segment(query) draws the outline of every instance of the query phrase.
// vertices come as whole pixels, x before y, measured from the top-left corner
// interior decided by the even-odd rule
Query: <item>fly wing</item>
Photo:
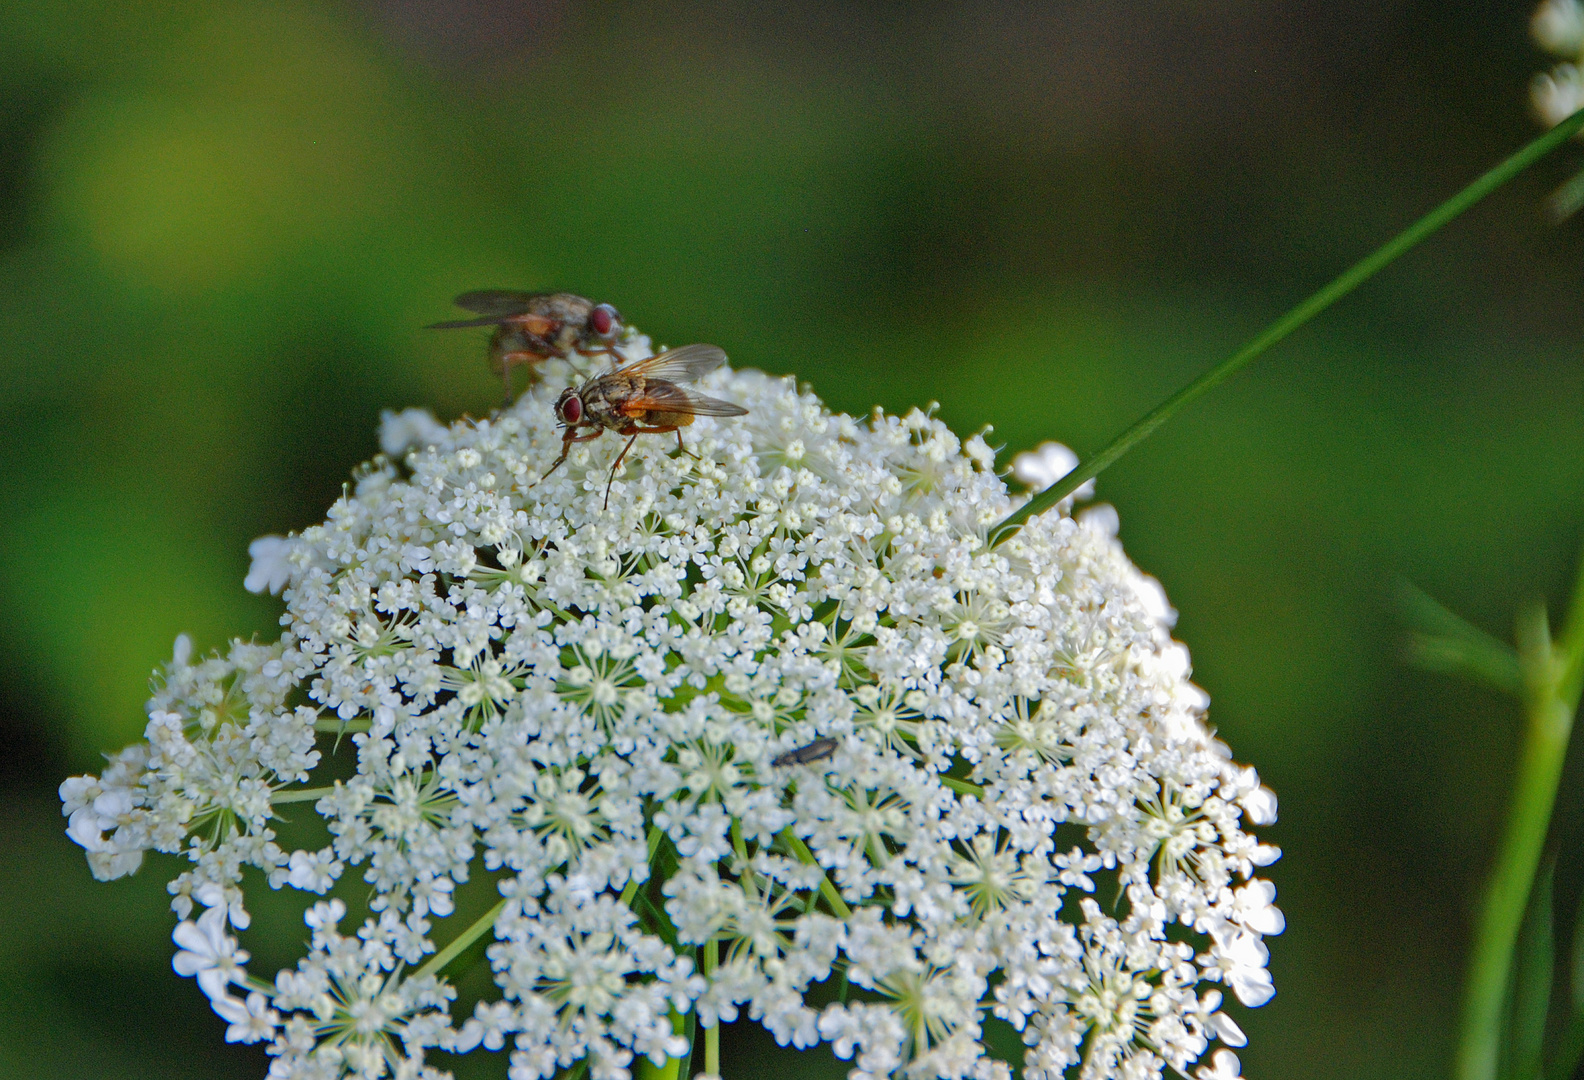
[[[728,417],[746,415],[749,410],[736,404],[687,390],[673,383],[650,377],[641,396],[625,400],[622,405],[622,412],[634,416],[649,412],[674,413],[699,416]]]
[[[477,290],[458,295],[454,301],[455,305],[479,315],[497,317],[520,314],[528,310],[534,301],[545,295],[513,290]]]
[[[464,328],[494,325],[498,325],[507,321],[511,316],[489,316],[469,319],[444,321],[428,324],[423,328],[432,329]]]
[[[641,375],[647,378],[683,382],[695,381],[717,368],[727,360],[726,353],[717,346],[705,344],[692,344],[667,351],[618,368],[623,375]]]
[[[525,313],[541,294],[510,290],[479,290],[458,295],[454,301],[454,305],[479,314],[479,318],[443,321],[428,325],[424,328],[460,328],[500,324],[507,319]]]

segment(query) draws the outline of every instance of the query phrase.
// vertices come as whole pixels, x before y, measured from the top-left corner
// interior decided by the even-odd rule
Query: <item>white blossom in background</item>
[[[1020,1033],[1030,1079],[1182,1076],[1235,1080],[1243,1031],[1222,1009],[1224,992],[1253,1007],[1273,996],[1264,938],[1284,929],[1273,886],[1255,874],[1279,855],[1244,828],[1276,820],[1275,796],[1213,736],[1163,589],[1126,560],[1107,514],[1045,513],[993,550],[986,531],[1014,507],[982,438],[961,441],[928,414],[835,416],[791,380],[721,369],[701,389],[749,408],[748,416],[688,427],[689,458],[660,436],[642,436],[600,508],[618,437],[577,444],[565,466],[536,486],[562,445],[549,405],[563,380],[547,379],[499,417],[445,427],[420,410],[386,415],[377,456],[320,526],[255,543],[248,588],[285,590],[282,638],[199,658],[181,641],[149,704],[146,740],[61,788],[68,829],[102,879],[130,873],[151,848],[186,861],[172,885],[177,972],[195,977],[235,1041],[267,1044],[275,1078],[439,1077],[429,1051],[509,1053],[513,1080],[547,1077],[582,1062],[601,1080],[683,1053],[670,1012],[693,1013],[702,1027],[746,1018],[795,1048],[827,1043],[866,1077],[1009,1077],[983,1046],[984,1019],[999,1016]],[[276,888],[305,892],[307,951],[294,966],[268,976],[248,968],[244,868]],[[481,872],[503,901],[483,930],[497,993],[462,1017],[436,952],[464,935],[455,893]],[[329,831],[323,848],[289,850],[276,828],[315,810]],[[773,762],[822,738],[836,749],[804,765]]]
[[[387,457],[398,459],[411,449],[424,449],[432,446],[444,448],[451,446],[451,430],[440,423],[428,409],[410,407],[398,413],[392,410],[382,410],[379,440],[380,449]]]
[[[1064,444],[1048,440],[1032,451],[1018,454],[1014,457],[1011,469],[1013,477],[1034,492],[1044,491],[1074,470],[1079,464],[1078,455]],[[1075,490],[1072,496],[1060,503],[1063,508],[1070,508],[1073,500],[1093,498],[1096,483],[1091,479]]]
[[[1536,42],[1547,51],[1565,58],[1576,59],[1584,48],[1584,6],[1577,0],[1543,0],[1532,17],[1531,30]]]
[[[1584,5],[1578,0],[1544,0],[1534,12],[1531,22],[1531,35],[1540,47],[1560,60],[1549,72],[1537,73],[1532,79],[1530,89],[1531,102],[1536,115],[1545,126],[1553,127],[1584,107],[1584,76],[1580,70],[1584,65]],[[1559,219],[1568,217],[1584,205],[1584,173],[1580,173],[1551,196],[1550,207],[1553,216]]]

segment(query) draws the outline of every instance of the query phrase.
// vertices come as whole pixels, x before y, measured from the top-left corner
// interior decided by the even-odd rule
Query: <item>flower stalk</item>
[[[850,918],[852,911],[828,876],[822,873],[819,884],[820,892],[835,913],[843,919]],[[817,859],[805,843],[788,829],[781,834],[782,838],[800,862],[810,866],[818,866]]]
[[[1541,861],[1584,677],[1584,567],[1582,563],[1561,640],[1554,643],[1544,608],[1536,604],[1519,618],[1516,635],[1525,717],[1524,739],[1507,823],[1479,916],[1469,971],[1456,1069],[1457,1080],[1495,1080],[1500,1062],[1504,1012],[1520,932]]]
[[[271,805],[279,805],[306,802],[314,802],[334,793],[335,789],[332,785],[323,787],[305,788],[274,792],[270,798]]]
[[[720,1025],[718,1021],[704,1029],[705,1072],[712,1077],[718,1077],[721,1071],[720,1052]],[[703,945],[702,970],[706,977],[712,976],[719,964],[719,940],[711,939]]]
[[[438,952],[416,971],[414,978],[436,975],[493,927],[506,907],[507,901],[502,899],[442,950]]]

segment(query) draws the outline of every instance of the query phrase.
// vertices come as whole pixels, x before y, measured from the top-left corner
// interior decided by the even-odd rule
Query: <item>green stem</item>
[[[843,919],[849,918],[853,912],[829,878],[821,871],[820,891],[834,912]],[[802,863],[812,866],[818,866],[817,860],[807,845],[788,828],[779,835]]]
[[[484,915],[416,971],[413,977],[418,978],[437,974],[447,965],[454,960],[480,937],[492,928],[507,904],[507,899],[502,899]]]
[[[976,797],[982,801],[984,796],[984,788],[972,782],[939,774],[938,778],[944,786],[958,794]]]
[[[1545,611],[1538,606],[1525,614],[1518,624],[1518,653],[1524,676],[1525,734],[1508,818],[1476,928],[1468,978],[1456,1065],[1456,1080],[1492,1080],[1497,1075],[1504,1009],[1518,938],[1546,840],[1572,726],[1579,702],[1584,662],[1584,568],[1583,564],[1560,646],[1553,644]]]
[[[335,792],[335,786],[299,789],[288,791],[279,791],[272,794],[270,799],[271,805],[279,805],[292,803],[316,801]]]
[[[656,826],[652,826],[647,835],[647,860],[651,868],[649,879],[653,877],[652,867],[662,836],[661,830]],[[629,880],[620,895],[620,902],[624,905],[630,907],[638,890],[644,882],[639,879],[634,875]]]
[[[367,718],[347,720],[346,721],[330,718],[322,718],[315,721],[314,727],[316,732],[339,735],[343,733],[357,733],[370,731],[371,726],[371,720]]]
[[[719,1020],[704,1029],[705,1065],[705,1072],[712,1076],[720,1076],[720,1024]],[[706,977],[712,975],[719,963],[719,942],[712,938],[703,946],[702,970]]]
[[[1273,323],[1232,356],[1191,383],[1133,425],[1107,447],[990,529],[991,546],[999,544],[1031,517],[1052,508],[1143,441],[1180,410],[1252,362],[1256,358],[1401,256],[1576,134],[1584,125],[1584,110],[1580,110],[1463,189]]]
[[[1575,1013],[1569,1020],[1557,1042],[1553,1058],[1548,1064],[1545,1074],[1546,1080],[1571,1080],[1580,1058],[1584,1056],[1584,1015]]]

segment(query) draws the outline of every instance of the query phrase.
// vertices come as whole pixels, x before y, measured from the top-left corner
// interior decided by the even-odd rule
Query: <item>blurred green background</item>
[[[717,341],[739,365],[799,374],[839,410],[940,404],[959,432],[991,424],[1009,454],[1055,437],[1086,453],[1336,272],[1534,134],[1525,85],[1546,60],[1527,40],[1529,1],[1465,6],[1388,0],[1021,3],[594,4],[492,0],[368,0],[363,4],[28,2],[0,6],[0,785],[0,1076],[261,1077],[262,1053],[226,1045],[196,986],[171,972],[165,865],[98,886],[64,835],[54,786],[141,733],[148,673],[185,630],[205,649],[233,635],[273,635],[280,601],[243,592],[248,540],[317,521],[354,465],[374,452],[379,409],[423,403],[448,419],[496,404],[480,335],[423,333],[469,287],[567,288],[612,303],[662,342]],[[1240,1011],[1250,1078],[1445,1076],[1472,902],[1492,851],[1517,744],[1513,706],[1406,666],[1392,588],[1406,577],[1503,638],[1521,602],[1564,596],[1584,527],[1584,222],[1547,226],[1541,201],[1584,160],[1570,147],[1512,185],[1164,431],[1100,480],[1132,558],[1166,584],[1222,735],[1282,796],[1277,881],[1290,930],[1270,943],[1279,997],[1259,1012]],[[1570,765],[1559,816],[1561,907],[1571,924],[1583,877],[1584,774]],[[727,1077],[767,1075],[760,1040],[728,1034]],[[842,1075],[826,1055],[776,1064],[777,1075]]]

